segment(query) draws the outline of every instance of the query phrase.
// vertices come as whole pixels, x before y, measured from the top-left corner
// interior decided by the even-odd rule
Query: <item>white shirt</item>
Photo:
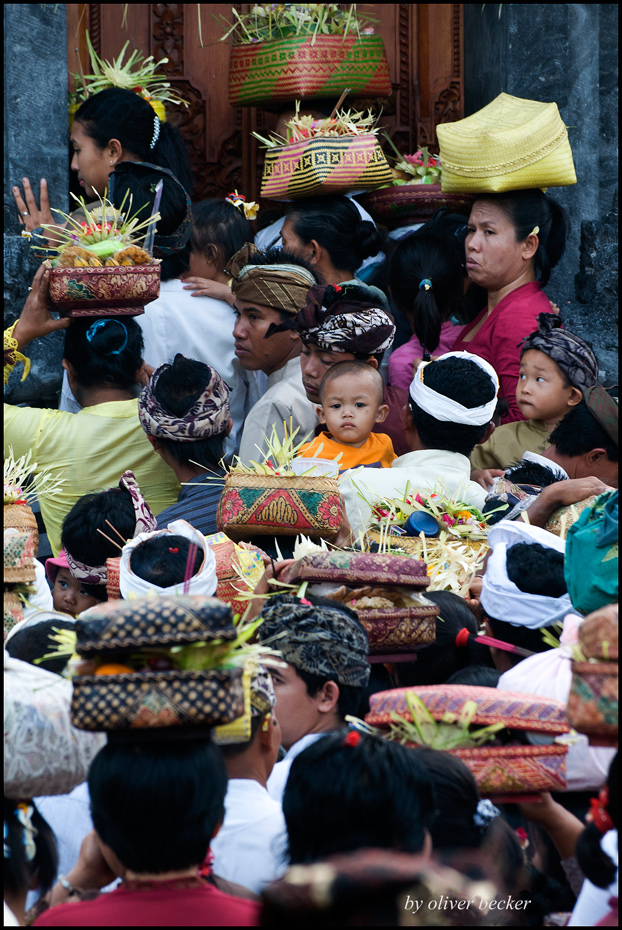
[[[617,871],[613,881],[607,888],[599,888],[587,879],[584,880],[582,888],[567,926],[594,926],[608,914],[611,909],[609,902],[610,897],[618,897],[618,874]],[[604,835],[600,842],[601,848],[610,856],[617,868],[618,862],[618,830],[611,830]]]
[[[500,676],[497,687],[501,690],[534,694],[546,698],[552,698],[566,704],[570,693],[572,679],[571,658],[565,647],[561,646],[526,658]],[[616,753],[616,749],[603,747],[591,747],[587,736],[576,733],[577,739],[569,747],[566,763],[567,791],[599,790],[606,782],[609,768]],[[575,621],[576,617],[564,622],[565,627],[569,620]]]
[[[214,873],[218,876],[241,885],[259,894],[267,884],[281,877],[286,870],[286,828],[280,803],[269,796],[268,791],[257,780],[233,778],[229,780],[224,804],[225,814],[221,829],[211,843],[210,848],[214,855]]]
[[[233,331],[235,319],[232,307],[226,301],[205,297],[191,297],[191,290],[185,290],[183,280],[177,278],[161,282],[159,298],[146,305],[145,313],[135,318],[143,333],[145,362],[157,368],[163,364],[172,361],[177,353],[202,362],[215,369],[230,388],[230,403],[233,428],[225,444],[225,454],[232,454],[238,447],[245,417],[260,396],[254,372],[246,372],[235,357]],[[60,408],[75,413],[81,409],[70,390],[65,371]]]
[[[299,443],[312,433],[317,423],[316,406],[307,398],[302,382],[300,359],[298,357],[289,360],[284,366],[268,376],[266,393],[253,407],[247,417],[240,443],[239,458],[246,465],[252,460],[261,461],[262,451],[268,451],[263,439],[270,438],[273,424],[280,439],[284,438],[284,421],[290,433],[290,417],[293,431],[300,427],[294,442]]]
[[[296,756],[320,737],[327,735],[325,732],[307,734],[290,747],[284,758],[280,762],[276,763],[268,780],[267,785],[268,791],[271,797],[281,803],[292,763]]]
[[[395,459],[390,468],[371,468],[363,466],[344,472],[339,481],[339,487],[345,501],[347,515],[355,537],[369,527],[371,514],[370,502],[375,502],[384,498],[398,498],[404,493],[408,482],[410,490],[439,488],[441,492],[481,509],[485,503],[486,493],[481,486],[470,480],[470,460],[463,454],[434,449],[427,449],[408,453]],[[365,499],[360,497],[357,487]]]

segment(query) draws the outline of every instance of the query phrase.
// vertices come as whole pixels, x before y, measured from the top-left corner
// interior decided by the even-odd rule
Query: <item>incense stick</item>
[[[183,593],[187,594],[189,590],[190,582],[193,575],[193,570],[196,554],[198,547],[196,543],[191,542],[189,546],[187,560],[184,575],[184,584]]]
[[[99,528],[97,528],[97,531],[113,545],[121,550],[124,548],[119,543],[112,539],[108,536]]]
[[[119,537],[122,541],[124,546],[127,542],[127,541],[123,536],[112,524],[108,519],[106,519],[106,523]]]
[[[345,98],[350,91],[350,88],[346,88],[343,92],[328,119],[333,119],[339,108],[342,104]]]

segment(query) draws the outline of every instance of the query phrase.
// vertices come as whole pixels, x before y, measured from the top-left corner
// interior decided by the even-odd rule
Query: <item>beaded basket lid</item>
[[[229,641],[236,639],[236,632],[233,626],[231,607],[216,598],[187,595],[163,597],[158,596],[105,602],[82,613],[76,623],[77,653],[83,657],[95,656],[104,652],[132,649],[148,646],[164,646],[209,641],[219,638]]]
[[[460,685],[431,685],[380,692],[370,696],[370,710],[364,721],[373,726],[387,726],[393,722],[392,712],[410,720],[411,715],[406,699],[408,692],[419,697],[436,720],[441,720],[445,713],[459,714],[467,701],[476,701],[477,710],[472,720],[472,724],[487,725],[502,721],[509,728],[537,732],[560,734],[570,731],[566,711],[566,705],[558,701],[526,693],[505,691],[494,688]]]
[[[284,569],[279,575],[279,580],[285,583],[312,582],[338,582],[348,584],[372,583],[382,585],[402,586],[422,590],[428,587],[429,579],[425,562],[403,556],[345,551],[318,553],[306,556]]]

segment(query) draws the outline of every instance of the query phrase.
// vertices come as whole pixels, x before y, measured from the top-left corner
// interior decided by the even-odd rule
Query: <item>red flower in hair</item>
[[[358,745],[361,739],[361,734],[355,730],[351,730],[345,737],[343,742],[343,746],[353,747]]]

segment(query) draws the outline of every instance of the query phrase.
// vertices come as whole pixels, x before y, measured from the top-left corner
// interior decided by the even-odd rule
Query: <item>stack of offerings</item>
[[[261,197],[275,200],[292,200],[321,195],[341,195],[349,192],[375,189],[391,181],[391,170],[377,139],[376,121],[369,110],[367,117],[360,112],[337,111],[334,117],[315,120],[309,116],[299,117],[300,101],[296,101],[296,115],[286,123],[287,139],[273,135],[267,139],[253,133],[266,148]]]
[[[240,634],[233,626],[231,609],[216,598],[192,596],[152,597],[104,603],[81,614],[76,623],[75,657],[70,663],[73,681],[72,722],[79,729],[127,734],[149,729],[202,727],[207,728],[233,721],[243,713],[242,669],[246,650],[239,648]]]
[[[579,629],[579,648],[583,658],[572,660],[573,675],[567,710],[570,723],[578,731],[588,736],[591,746],[618,746],[618,615],[617,604],[597,612],[582,623]]]
[[[60,240],[55,257],[46,259],[44,265],[50,269],[50,297],[55,309],[63,315],[72,317],[135,316],[144,313],[144,305],[158,298],[160,290],[160,260],[152,257],[150,244],[143,248],[137,244],[145,238],[147,226],[155,230],[155,224],[160,217],[159,212],[140,223],[137,218],[126,218],[122,210],[131,208],[126,197],[119,210],[104,195],[99,206],[86,205],[83,198],[75,198],[82,208],[86,220],[79,220],[63,214],[68,226],[62,227],[49,224],[43,227]]]
[[[298,585],[306,583],[308,592],[342,603],[356,611],[359,619],[367,631],[372,656],[410,651],[414,648],[432,643],[436,636],[436,619],[440,609],[422,594],[429,584],[425,563],[408,557],[344,551],[309,554],[283,569],[278,576],[279,582]]]
[[[382,735],[411,747],[426,746],[451,752],[465,763],[474,776],[481,794],[490,796],[519,795],[565,790],[567,745],[556,741],[557,736],[570,732],[565,708],[561,702],[528,694],[503,691],[492,688],[444,684],[392,690],[370,696],[370,711],[365,719],[366,723],[379,728]]]

